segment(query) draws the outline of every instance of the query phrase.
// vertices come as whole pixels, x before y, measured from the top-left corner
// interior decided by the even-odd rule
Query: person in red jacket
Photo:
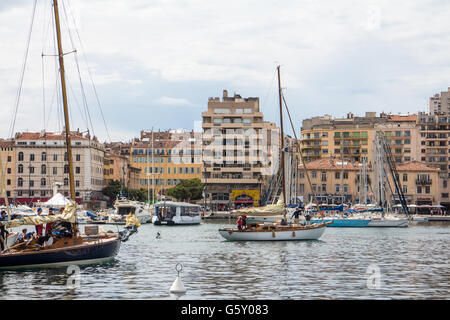
[[[35,226],[37,237],[39,237],[43,235],[43,224],[38,224],[40,225],[35,225]],[[38,208],[37,211],[38,216],[40,216],[42,212],[42,209],[40,208]]]
[[[239,216],[238,221],[237,219],[237,224],[238,230],[242,230],[243,221],[242,220],[242,216]]]

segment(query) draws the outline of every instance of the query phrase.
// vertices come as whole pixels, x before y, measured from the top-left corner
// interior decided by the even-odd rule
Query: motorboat
[[[114,207],[115,208],[114,212],[108,215],[108,223],[117,224],[126,224],[126,218],[130,213],[134,213],[136,217],[141,224],[151,223],[152,215],[151,207],[146,206],[145,203],[140,202],[136,201],[130,200],[124,197],[121,197],[115,200]]]
[[[182,202],[165,201],[154,204],[155,212],[152,219],[152,223],[155,225],[186,225],[201,224],[201,206],[199,205]]]

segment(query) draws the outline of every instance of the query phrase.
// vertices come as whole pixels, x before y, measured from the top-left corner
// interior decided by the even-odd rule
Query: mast
[[[281,154],[282,174],[283,198],[284,204],[286,207],[286,187],[285,183],[286,179],[285,170],[285,164],[284,143],[284,139],[283,120],[282,99],[282,95],[280,77],[280,66],[277,67],[278,77],[279,94],[280,116],[281,140],[281,149],[280,147]],[[285,211],[284,215],[285,221],[286,219],[286,213]]]
[[[153,130],[153,126],[152,129],[152,146],[151,144],[152,152],[152,186],[152,202],[154,205],[155,197],[155,190],[154,173],[154,141]]]
[[[71,143],[70,130],[68,108],[67,95],[66,90],[65,75],[63,55],[61,36],[60,23],[58,8],[58,0],[53,0],[54,7],[55,21],[57,37],[58,49],[58,53],[60,68],[60,73],[62,92],[63,99],[64,117],[65,124],[66,144],[67,153],[68,157],[69,173],[69,178],[71,199],[75,202],[75,190],[74,181],[73,164]]]

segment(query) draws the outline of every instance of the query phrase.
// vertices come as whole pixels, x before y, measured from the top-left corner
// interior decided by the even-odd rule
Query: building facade
[[[450,86],[447,91],[444,91],[439,94],[435,94],[434,96],[429,98],[428,105],[428,112],[430,115],[439,114],[450,114]]]
[[[306,164],[307,169],[311,180],[311,187],[309,184],[303,166],[299,166],[299,182],[298,190],[300,195],[308,202],[314,195],[319,203],[337,204],[342,203],[342,198],[345,203],[364,203],[364,201],[372,203],[376,202],[374,193],[376,180],[373,169],[369,166],[365,167],[367,186],[365,191],[360,182],[364,177],[362,172],[364,172],[362,163],[341,160],[333,157],[328,157],[315,160]],[[416,161],[399,163],[396,167],[403,193],[408,204],[423,205],[437,205],[441,200],[439,193],[439,169],[433,168]],[[391,204],[399,203],[399,198],[395,193],[392,176],[388,175],[388,180],[394,191],[394,194],[389,197]]]
[[[365,160],[370,163],[373,157],[375,137],[377,132],[383,132],[387,138],[391,146],[392,152],[397,162],[405,161],[406,162],[419,160],[419,147],[418,149],[419,135],[418,130],[416,125],[417,115],[389,115],[382,112],[378,118],[375,112],[367,112],[364,117],[356,117],[350,112],[346,118],[339,118],[333,119],[330,115],[303,120],[301,132],[301,140],[302,158],[306,162],[322,158],[335,157],[350,161],[361,162]]]
[[[201,159],[202,148],[201,147],[201,133],[196,133],[183,130],[169,130],[162,132],[141,131],[141,137],[133,140],[130,150],[130,162],[132,166],[140,169],[139,186],[145,189],[150,188],[155,191],[155,195],[158,197],[166,193],[167,189],[175,187],[181,181],[196,178],[201,179],[203,165]]]
[[[244,98],[236,94],[232,97],[228,97],[228,92],[224,89],[222,100],[217,97],[208,99],[207,111],[202,113],[203,143],[203,155],[204,169],[202,181],[205,185],[206,203],[213,210],[224,210],[244,206],[259,206],[268,183],[270,177],[277,172],[279,149],[279,130],[274,123],[264,121],[262,112],[259,107],[259,98]]]
[[[15,155],[14,140],[6,140],[0,139],[0,155],[2,163],[2,176],[4,185],[4,189],[0,195],[0,203],[4,203],[5,201],[4,197],[7,196],[10,202],[14,191],[16,179],[15,174]]]
[[[67,197],[70,196],[69,171],[64,133],[44,132],[38,133],[24,132],[15,134],[14,143],[16,180],[13,195],[13,200],[18,203],[43,202],[52,197],[53,184],[55,183],[61,186],[59,191]],[[76,196],[77,201],[85,203],[97,201],[102,198],[103,178],[104,146],[95,139],[78,132],[72,132],[71,138]]]

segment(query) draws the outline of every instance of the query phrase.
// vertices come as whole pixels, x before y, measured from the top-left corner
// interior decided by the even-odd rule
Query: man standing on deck
[[[294,222],[295,224],[299,224],[299,218],[300,212],[301,212],[299,208],[297,208],[294,212],[292,216],[291,217],[291,218],[294,217]]]

